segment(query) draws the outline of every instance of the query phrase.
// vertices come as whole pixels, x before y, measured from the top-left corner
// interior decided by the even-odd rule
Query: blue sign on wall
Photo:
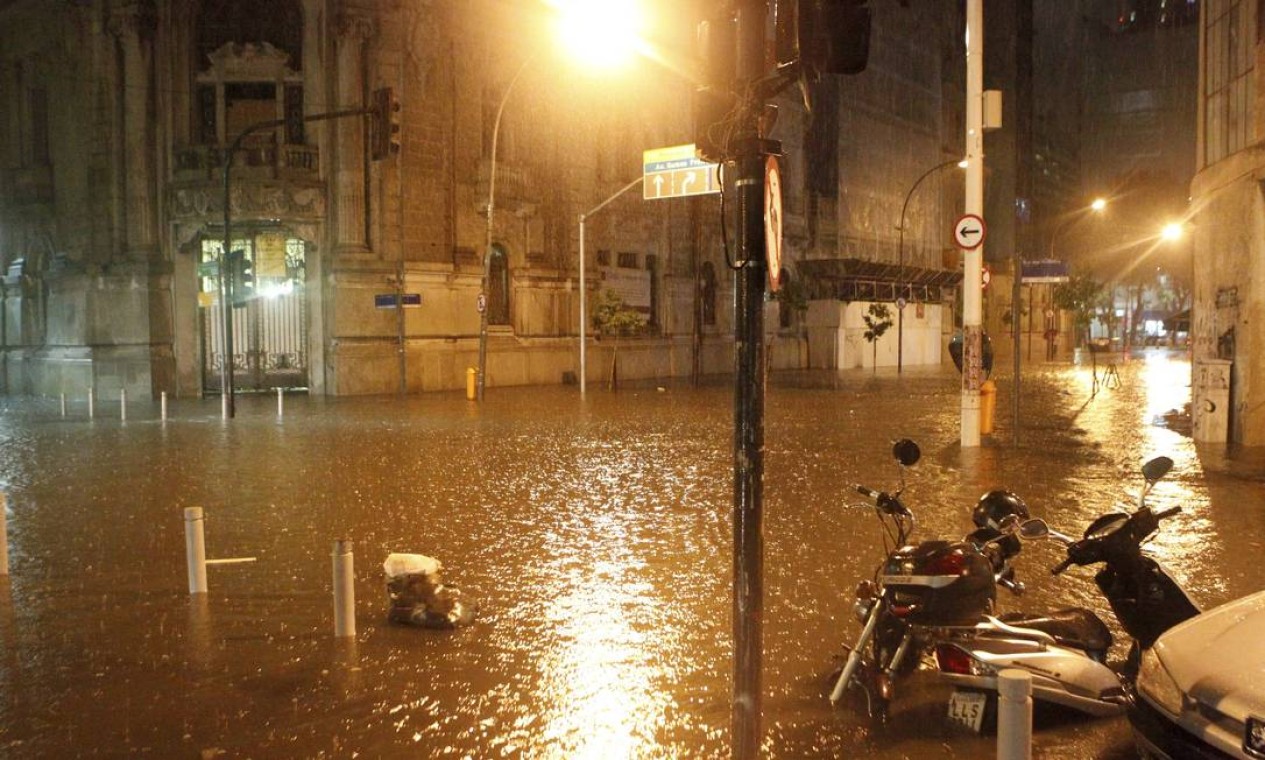
[[[379,309],[389,309],[396,308],[397,302],[397,294],[392,293],[390,294],[376,294],[374,298],[375,302],[375,307]],[[400,295],[404,308],[416,308],[421,306],[421,295],[418,293],[405,293]]]

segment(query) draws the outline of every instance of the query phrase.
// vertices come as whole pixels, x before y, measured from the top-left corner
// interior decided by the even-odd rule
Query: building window
[[[702,268],[700,288],[702,319],[703,326],[712,326],[716,325],[716,281],[715,268],[711,262],[704,262]]]
[[[791,282],[791,277],[787,269],[782,268],[779,273],[778,311],[779,317],[779,327],[785,329],[792,328],[795,305],[792,301],[791,296],[793,289]]]
[[[1250,23],[1251,4],[1242,0],[1210,0],[1206,3],[1204,36],[1205,62],[1203,88],[1205,106],[1203,166],[1210,165],[1248,146],[1253,120],[1253,99],[1250,87],[1254,56],[1254,37]]]
[[[647,254],[645,263],[649,281],[649,305],[648,324],[656,327],[659,323],[658,316],[660,305],[659,280],[658,275],[657,256]]]
[[[620,252],[617,258],[619,268],[638,269],[638,255],[634,252]]]
[[[259,131],[248,137],[247,146],[261,147],[282,140],[293,146],[306,143],[302,119],[304,106],[301,66],[303,18],[299,3],[295,0],[278,0],[264,4],[243,0],[205,0],[197,22],[196,88],[194,93],[191,141],[203,145],[227,144],[245,129],[258,123],[286,118],[285,129]]]
[[[510,292],[509,279],[509,270],[506,252],[499,244],[494,244],[489,262],[488,279],[488,323],[495,325],[506,325],[510,324],[509,313],[509,296]]]

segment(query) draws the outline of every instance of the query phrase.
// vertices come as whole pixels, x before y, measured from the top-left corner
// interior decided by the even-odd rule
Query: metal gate
[[[304,388],[308,386],[306,298],[301,289],[288,294],[254,299],[241,308],[233,308],[233,382],[236,390],[261,390],[273,388]],[[200,310],[203,325],[204,347],[204,389],[218,393],[222,387],[224,328],[221,306],[218,302]]]
[[[233,350],[232,365],[234,389],[245,391],[278,388],[305,388],[309,385],[307,300],[304,285],[304,249],[302,241],[290,239],[280,245],[285,252],[270,264],[263,234],[234,243],[234,248],[244,249],[256,272],[256,293],[241,306],[232,309]],[[224,363],[224,318],[218,292],[218,268],[209,264],[218,257],[219,243],[207,240],[203,247],[204,270],[199,273],[202,281],[199,312],[202,340],[203,387],[208,392],[221,392]]]

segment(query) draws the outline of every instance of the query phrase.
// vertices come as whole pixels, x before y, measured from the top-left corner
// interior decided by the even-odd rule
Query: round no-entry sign
[[[979,247],[984,240],[986,233],[986,226],[983,219],[979,216],[974,214],[965,214],[956,221],[954,228],[954,239],[957,246],[964,250],[973,250]]]

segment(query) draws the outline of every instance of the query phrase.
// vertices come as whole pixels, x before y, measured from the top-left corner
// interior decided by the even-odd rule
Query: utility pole
[[[964,252],[963,309],[963,359],[960,442],[963,448],[980,447],[981,427],[980,389],[982,381],[982,245]],[[983,43],[984,29],[983,0],[967,0],[966,35],[966,141],[965,214],[983,218]]]
[[[762,698],[763,553],[762,525],[765,370],[763,333],[763,301],[766,273],[763,201],[765,161],[757,125],[763,102],[742,103],[742,115],[735,126],[734,159],[736,166],[737,244],[734,309],[735,313],[734,471],[734,566],[733,571],[734,691],[732,703],[732,757],[757,758],[760,753]],[[765,35],[768,11],[766,0],[744,0],[737,6],[737,83],[754,83],[764,75]]]

